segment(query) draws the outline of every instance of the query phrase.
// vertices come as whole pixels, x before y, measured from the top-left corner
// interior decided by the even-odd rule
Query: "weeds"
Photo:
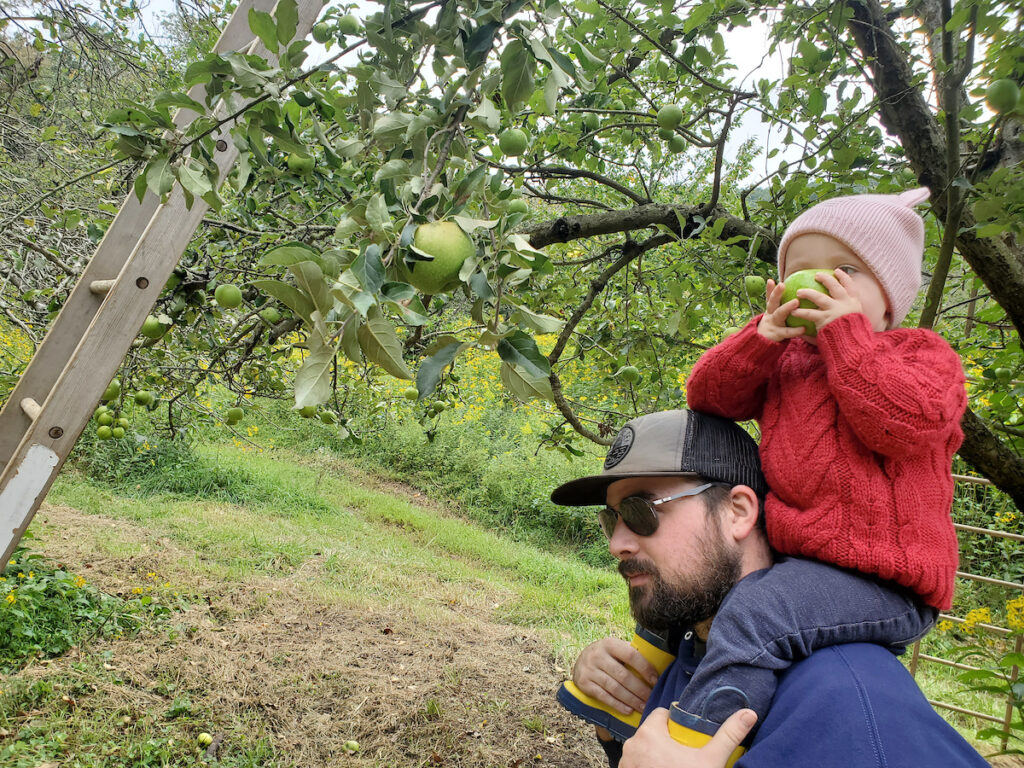
[[[163,601],[155,600],[151,588],[139,587],[131,599],[126,600],[105,594],[91,586],[83,576],[69,572],[63,565],[50,563],[25,547],[23,541],[0,576],[0,671],[8,673],[18,669],[33,657],[51,657],[63,654],[72,647],[95,637],[118,637],[136,632],[146,621],[167,615],[172,611]]]

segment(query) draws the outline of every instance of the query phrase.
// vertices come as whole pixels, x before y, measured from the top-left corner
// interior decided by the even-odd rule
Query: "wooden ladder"
[[[141,203],[131,190],[80,278],[0,413],[0,572],[4,568],[73,447],[90,420],[104,390],[114,376],[209,206],[197,197],[189,210],[180,184],[176,183],[165,203],[148,190]],[[242,0],[221,34],[214,52],[244,51],[274,60],[249,27],[249,10],[270,11],[276,0]],[[223,180],[239,156],[226,123],[215,137],[215,161]],[[298,20],[295,40],[307,37],[323,4],[322,0],[297,0]],[[174,117],[175,127],[182,128],[198,117],[194,112],[181,108]],[[202,104],[205,99],[205,86],[194,86],[188,94]],[[221,119],[228,113],[222,103],[217,112]]]

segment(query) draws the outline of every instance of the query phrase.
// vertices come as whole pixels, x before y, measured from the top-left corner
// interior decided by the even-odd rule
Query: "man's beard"
[[[645,573],[651,577],[647,584],[629,588],[629,595],[632,615],[638,624],[653,631],[662,631],[681,626],[692,626],[713,616],[729,591],[741,577],[740,552],[729,550],[718,536],[700,538],[699,562],[685,568],[689,575],[678,577],[672,584],[665,580],[656,566],[651,561],[634,559],[620,561],[618,568],[623,577]]]

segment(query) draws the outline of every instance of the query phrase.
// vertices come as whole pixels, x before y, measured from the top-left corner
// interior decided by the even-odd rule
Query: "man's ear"
[[[743,485],[738,485],[731,488],[730,493],[729,508],[724,522],[727,532],[737,541],[743,541],[758,528],[759,504],[757,495],[751,487]]]

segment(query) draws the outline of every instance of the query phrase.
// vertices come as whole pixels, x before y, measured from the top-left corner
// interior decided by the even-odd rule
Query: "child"
[[[823,646],[847,642],[875,642],[899,650],[928,632],[939,611],[950,608],[958,554],[950,513],[953,491],[950,462],[962,439],[959,421],[967,403],[960,358],[939,335],[925,329],[899,328],[919,289],[924,240],[923,220],[912,208],[929,197],[925,188],[894,195],[856,195],[828,200],[805,211],[788,226],[778,249],[778,270],[783,280],[799,270],[818,269],[822,290],[801,289],[796,296],[813,301],[817,308],[798,308],[798,299],[781,304],[783,285],[768,281],[766,312],[704,354],[694,367],[687,384],[688,407],[736,420],[756,419],[761,427],[761,464],[770,488],[764,514],[769,540],[782,561],[737,583],[711,625],[706,655],[673,709],[673,721],[702,734],[712,733],[736,708],[751,706],[762,721],[774,694],[776,672]],[[785,323],[790,315],[813,322],[817,336]]]

